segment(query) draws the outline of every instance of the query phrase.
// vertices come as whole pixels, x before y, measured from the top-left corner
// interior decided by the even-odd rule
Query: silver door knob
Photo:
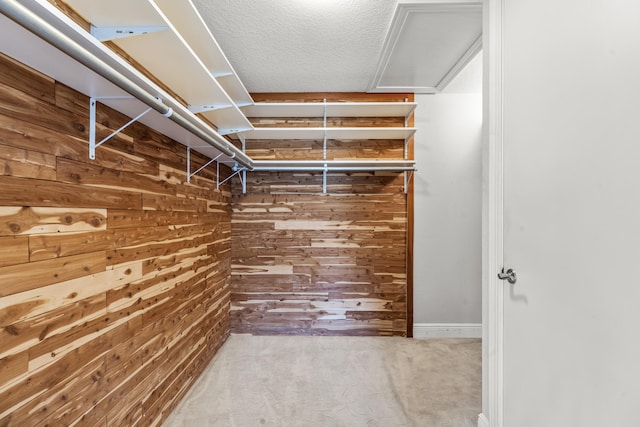
[[[498,274],[498,278],[502,280],[506,280],[511,284],[515,284],[517,280],[516,273],[513,269],[508,269],[505,273],[504,268],[503,268],[501,273]]]

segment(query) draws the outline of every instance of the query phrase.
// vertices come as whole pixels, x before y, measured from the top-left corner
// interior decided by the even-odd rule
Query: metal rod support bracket
[[[408,192],[408,187],[411,180],[413,179],[414,175],[414,171],[405,171],[404,174],[404,193],[407,194]]]
[[[327,180],[328,164],[326,163],[324,164],[323,175],[323,193],[326,194],[327,192]]]
[[[243,194],[246,194],[246,190],[247,188],[246,184],[247,176],[247,170],[246,168],[242,171],[242,175],[240,175],[240,178],[242,185]]]
[[[245,167],[241,166],[236,163],[232,169],[234,170],[234,173],[229,176],[222,181],[220,183],[219,178],[219,174],[217,177],[217,189],[235,176],[238,175],[242,183],[243,177],[242,172],[247,170]],[[243,187],[247,184],[243,183]]]
[[[204,169],[212,163],[217,161],[224,153],[220,153],[215,157],[211,159],[206,163],[195,171],[196,172],[191,173],[191,148],[210,148],[206,146],[198,147],[193,147],[187,146],[187,182],[190,183],[190,179],[198,173]],[[219,167],[218,170],[219,172]]]

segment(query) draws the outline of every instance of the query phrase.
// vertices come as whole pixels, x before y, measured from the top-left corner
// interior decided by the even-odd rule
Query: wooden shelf
[[[412,102],[340,102],[310,103],[256,103],[250,106],[242,108],[247,117],[263,118],[266,117],[323,117],[326,109],[326,117],[403,117],[408,118],[414,110],[417,104]]]
[[[251,131],[243,132],[241,136],[251,140],[259,139],[266,140],[323,140],[326,132],[326,139],[337,140],[393,139],[400,139],[405,140],[414,135],[416,128],[398,127],[358,127],[350,128],[330,127],[326,128],[310,127],[289,127],[287,128],[255,128]]]
[[[190,1],[186,2],[143,0],[110,0],[106,1],[86,0],[67,0],[68,4],[97,28],[115,28],[166,27],[166,30],[151,31],[144,34],[118,38],[111,40],[182,98],[196,111],[200,112],[201,107],[214,108],[200,113],[218,127],[219,134],[227,134],[252,129],[252,125],[214,75],[218,73],[226,76],[222,80],[241,104],[248,102],[248,94],[243,94],[244,87],[239,88],[238,83],[228,77],[234,74],[233,70]],[[177,28],[185,30],[185,37]],[[201,59],[199,53],[206,55]]]

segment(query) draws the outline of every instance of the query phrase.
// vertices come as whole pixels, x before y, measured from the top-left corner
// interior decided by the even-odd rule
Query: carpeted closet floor
[[[164,427],[249,426],[350,426],[375,426],[466,427],[477,426],[477,417],[481,410],[481,339],[440,339],[418,340],[395,337],[346,337],[262,336],[232,335],[202,375],[166,422]]]

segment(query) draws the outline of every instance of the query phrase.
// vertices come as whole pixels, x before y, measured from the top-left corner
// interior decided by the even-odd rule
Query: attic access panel
[[[442,90],[481,50],[482,34],[482,3],[477,1],[467,2],[454,2],[444,3],[399,3],[386,39],[377,70],[368,88],[369,92],[397,92],[436,93]]]

